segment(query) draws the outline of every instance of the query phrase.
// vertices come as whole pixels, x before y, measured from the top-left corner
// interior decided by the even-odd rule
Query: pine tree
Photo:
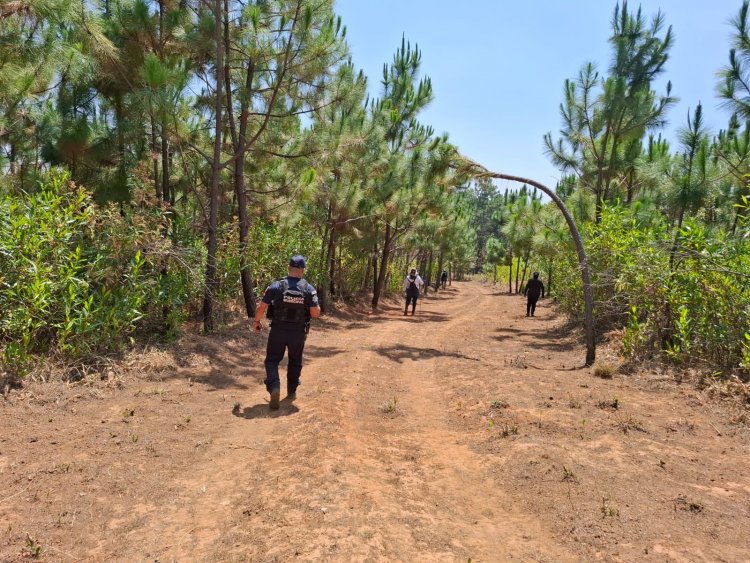
[[[750,122],[750,71],[748,67],[748,58],[750,54],[750,22],[748,16],[750,2],[744,0],[738,14],[732,21],[734,32],[732,39],[732,47],[729,53],[729,64],[720,71],[719,96],[725,100],[725,104],[741,119]],[[731,228],[735,234],[740,219],[747,216],[747,209],[743,202],[745,198],[750,197],[750,188],[747,181],[746,175],[750,170],[749,160],[750,152],[746,151],[749,125],[746,125],[744,134],[738,134],[737,118],[733,118],[726,136],[719,140],[719,153],[728,165],[736,181],[733,186],[731,198],[736,208]]]
[[[646,133],[663,126],[666,110],[677,101],[671,95],[671,83],[667,83],[666,94],[660,97],[652,89],[652,81],[663,72],[673,40],[670,26],[663,34],[664,17],[659,11],[648,25],[639,8],[634,14],[629,10],[627,2],[615,7],[612,22],[613,33],[610,39],[614,52],[608,75],[601,78],[593,63],[585,64],[575,81],[565,81],[564,100],[560,107],[563,126],[560,139],[555,142],[549,132],[544,138],[546,150],[552,160],[562,171],[575,174],[581,187],[590,191],[595,195],[597,221],[600,221],[602,205],[616,196],[625,196],[629,202],[633,197],[635,165],[641,151],[641,140]]]
[[[373,291],[372,307],[377,308],[385,283],[395,239],[403,235],[407,224],[412,220],[413,204],[418,201],[418,184],[424,171],[423,149],[431,142],[432,130],[418,122],[417,115],[432,99],[432,86],[429,78],[418,79],[421,60],[421,53],[416,45],[413,49],[404,38],[390,65],[384,65],[382,82],[383,88],[382,97],[371,105],[373,118],[384,130],[384,151],[387,157],[387,171],[380,178],[371,195],[375,209],[383,229],[379,268]]]

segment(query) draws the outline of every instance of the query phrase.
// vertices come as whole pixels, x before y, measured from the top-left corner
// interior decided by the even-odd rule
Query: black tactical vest
[[[304,279],[300,279],[297,283],[296,288],[291,288],[288,280],[284,277],[279,283],[282,294],[275,299],[269,308],[269,317],[274,321],[279,322],[283,325],[290,324],[302,326],[308,323],[310,319],[308,308],[305,303],[305,292],[309,284]]]

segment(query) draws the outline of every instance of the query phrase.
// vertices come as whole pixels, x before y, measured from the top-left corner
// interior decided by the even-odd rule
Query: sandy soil
[[[263,380],[261,351],[266,339],[236,327],[214,337],[187,336],[179,346],[147,353],[100,381],[30,384],[0,402],[0,561],[288,561],[464,561],[750,561],[750,433],[728,406],[669,376],[630,374],[603,380],[582,366],[584,349],[544,300],[535,318],[526,318],[522,299],[477,282],[465,282],[426,299],[416,317],[403,317],[399,307],[389,304],[379,314],[352,311],[319,321],[308,339],[307,360],[296,402],[283,401],[279,411],[269,411]]]

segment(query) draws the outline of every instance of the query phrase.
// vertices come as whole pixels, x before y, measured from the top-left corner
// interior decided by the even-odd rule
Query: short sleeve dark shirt
[[[525,294],[529,297],[533,299],[538,299],[541,294],[544,294],[544,286],[541,280],[531,278],[527,283]]]
[[[264,294],[262,301],[268,305],[272,304],[281,298],[283,292],[280,280],[269,285]],[[314,286],[305,280],[307,285],[304,293],[306,307],[318,307],[319,303],[318,299],[317,292]],[[297,284],[300,280],[300,278],[286,276],[286,279],[291,289],[296,289]]]

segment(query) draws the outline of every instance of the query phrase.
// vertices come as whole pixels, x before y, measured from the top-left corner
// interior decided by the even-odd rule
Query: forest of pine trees
[[[597,335],[612,335],[621,346],[623,357],[648,359],[656,356],[682,365],[703,366],[718,373],[736,373],[750,370],[750,224],[748,218],[750,163],[750,26],[746,1],[732,21],[733,37],[727,65],[719,69],[718,95],[732,114],[725,130],[711,132],[704,127],[702,106],[697,101],[678,133],[675,147],[661,135],[675,101],[668,81],[665,93],[656,93],[652,83],[663,75],[674,37],[661,12],[650,18],[626,3],[618,4],[613,13],[610,41],[612,57],[607,67],[585,62],[575,78],[564,83],[560,131],[545,135],[546,152],[564,176],[555,188],[584,233],[594,294]],[[583,296],[579,267],[567,228],[555,207],[544,203],[535,189],[499,194],[488,185],[479,185],[477,193],[483,208],[478,236],[479,260],[498,284],[501,270],[509,291],[518,292],[531,270],[538,270],[562,309],[575,318],[583,317]]]
[[[307,255],[312,280],[319,288],[324,307],[334,299],[367,293],[375,308],[388,288],[399,284],[403,268],[416,261],[430,282],[443,267],[459,278],[473,267],[475,244],[465,178],[458,178],[451,164],[457,150],[418,118],[433,96],[430,79],[420,76],[421,51],[405,39],[384,68],[377,99],[367,98],[365,76],[354,68],[345,39],[345,28],[330,1],[284,0],[259,1],[111,0],[105,1],[35,0],[3,3],[0,13],[0,260],[1,339],[5,369],[22,374],[35,354],[55,352],[78,358],[118,349],[140,333],[174,333],[186,318],[200,318],[209,333],[221,323],[232,302],[241,303],[250,317],[257,297],[268,282],[281,275],[291,253]]]
[[[175,335],[186,319],[200,319],[206,332],[217,330],[237,304],[251,317],[260,291],[283,272],[290,254],[304,254],[325,308],[338,299],[364,296],[376,309],[384,295],[397,288],[408,265],[416,265],[429,284],[446,268],[455,279],[482,270],[490,280],[517,294],[532,271],[538,270],[561,309],[579,321],[583,310],[579,265],[563,216],[536,190],[525,186],[508,190],[466,172],[460,151],[419,117],[436,94],[429,78],[420,73],[421,51],[405,38],[385,66],[374,91],[347,51],[346,28],[329,0],[16,0],[0,3],[0,345],[4,372],[27,374],[37,357],[53,354],[80,360],[119,350],[145,334]],[[746,1],[735,16],[727,63],[717,62],[719,95],[732,115],[723,131],[707,131],[697,99],[674,144],[661,135],[676,100],[670,86],[658,93],[653,84],[666,74],[673,35],[663,14],[650,17],[624,1],[614,9],[610,39],[611,60],[586,63],[562,88],[561,129],[544,137],[546,152],[563,175],[556,188],[583,233],[594,286],[597,336],[617,335],[624,356],[706,364],[725,375],[750,370],[750,225],[748,221],[750,158],[750,25]]]

